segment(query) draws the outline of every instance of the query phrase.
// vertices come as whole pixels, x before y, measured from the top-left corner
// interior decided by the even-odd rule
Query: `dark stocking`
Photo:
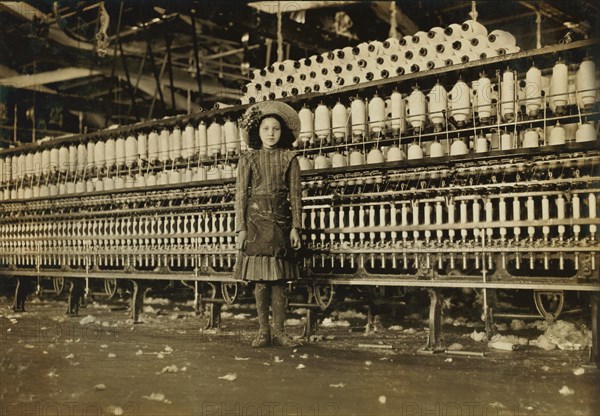
[[[271,306],[273,311],[273,335],[280,335],[284,334],[284,325],[286,314],[286,300],[287,296],[286,289],[286,282],[274,282],[271,286],[271,292],[272,302]]]
[[[265,283],[255,283],[255,295],[256,303],[259,325],[259,332],[262,334],[270,334],[269,319],[269,307],[271,294],[269,289],[269,285]]]

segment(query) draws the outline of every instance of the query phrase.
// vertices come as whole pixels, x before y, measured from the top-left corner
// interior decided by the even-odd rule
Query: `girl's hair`
[[[262,142],[259,135],[259,131],[260,125],[264,119],[269,118],[273,118],[277,120],[280,124],[281,128],[281,134],[280,139],[276,147],[286,149],[292,149],[292,145],[295,140],[292,132],[287,125],[279,115],[273,114],[268,114],[260,118],[260,121],[250,128],[249,133],[248,146],[253,149],[258,149],[262,148]]]

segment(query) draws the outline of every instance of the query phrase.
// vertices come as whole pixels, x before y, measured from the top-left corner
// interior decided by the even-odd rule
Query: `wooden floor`
[[[484,330],[477,321],[465,326],[446,325],[444,344],[461,343],[467,351],[486,351],[486,357],[468,357],[443,355],[423,355],[416,353],[426,342],[426,321],[413,319],[387,323],[378,332],[366,335],[359,329],[365,322],[360,315],[346,319],[350,326],[320,327],[318,340],[294,350],[277,347],[253,350],[248,346],[258,326],[251,308],[242,306],[225,311],[221,332],[202,331],[206,319],[193,316],[189,302],[146,302],[143,325],[134,325],[127,319],[126,302],[88,304],[76,319],[64,316],[64,301],[30,301],[24,314],[11,313],[9,299],[1,298],[0,415],[46,414],[197,415],[492,415],[597,415],[600,408],[600,373],[587,367],[584,374],[575,376],[574,371],[588,362],[588,351],[546,351],[533,347],[511,352],[487,350],[485,344],[471,339],[467,334]],[[300,316],[289,313],[288,332],[293,335],[301,333]],[[392,345],[393,349],[360,347],[359,344]],[[334,316],[332,322],[345,321]]]

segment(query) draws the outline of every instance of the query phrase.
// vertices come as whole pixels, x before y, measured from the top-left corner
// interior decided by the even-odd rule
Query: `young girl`
[[[241,252],[236,265],[235,277],[255,283],[255,294],[259,324],[259,333],[252,343],[252,347],[264,347],[271,344],[292,347],[300,345],[284,333],[286,301],[286,282],[297,278],[299,273],[295,253],[300,247],[301,205],[300,167],[294,152],[289,150],[299,134],[299,119],[295,110],[286,104],[274,101],[265,101],[250,107],[243,116],[240,125],[247,133],[247,142],[251,150],[241,156],[238,165],[235,208],[236,216],[237,247]],[[269,305],[273,312],[273,330],[269,324]]]

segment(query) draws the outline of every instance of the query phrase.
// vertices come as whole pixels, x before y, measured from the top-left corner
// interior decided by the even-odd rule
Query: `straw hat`
[[[298,139],[300,128],[300,120],[296,111],[290,106],[282,102],[276,101],[262,101],[248,108],[241,118],[239,124],[241,129],[245,130],[243,137],[248,144],[248,130],[255,124],[265,117],[271,115],[275,115],[279,116],[291,131],[295,139]]]

